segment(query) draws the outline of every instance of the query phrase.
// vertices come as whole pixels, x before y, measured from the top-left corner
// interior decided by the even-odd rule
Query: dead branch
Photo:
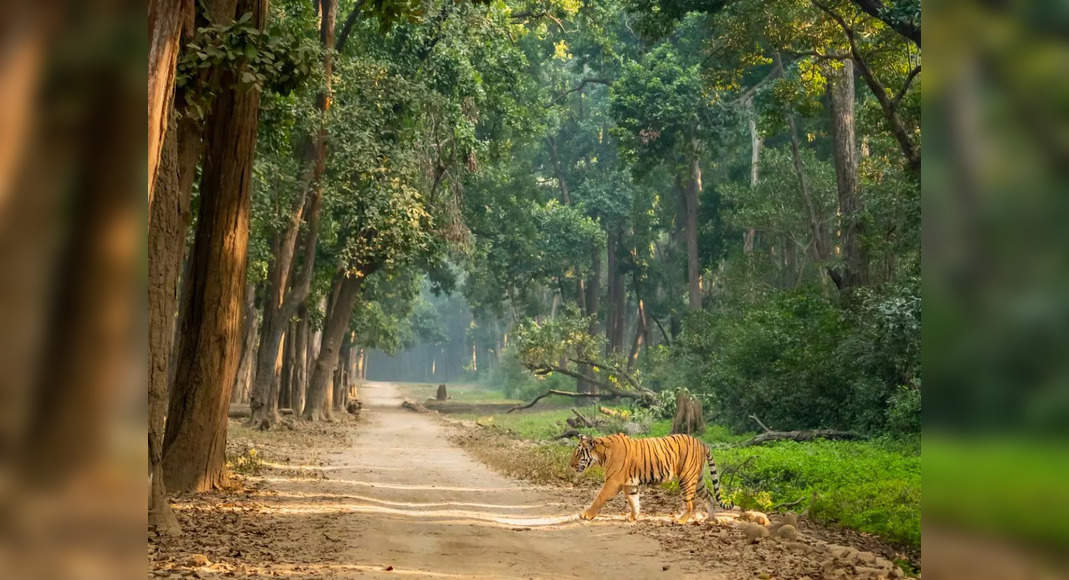
[[[758,435],[744,442],[734,445],[738,447],[749,447],[782,440],[791,440],[800,442],[818,439],[839,440],[858,440],[863,438],[859,433],[829,429],[812,429],[814,430],[778,431],[768,431]]]
[[[505,412],[506,414],[532,407],[539,401],[547,396],[556,395],[573,397],[577,398],[582,397],[598,397],[603,395],[592,393],[581,393],[551,389],[546,392],[536,397],[530,402],[524,405],[514,407]]]
[[[572,409],[572,413],[576,416],[578,423],[583,426],[591,428],[596,427],[596,423],[587,418],[583,415],[576,409]]]
[[[772,511],[778,511],[783,508],[787,508],[796,506],[802,503],[806,499],[804,495],[803,497],[793,501],[776,504],[771,507]]]
[[[567,429],[554,439],[572,438],[577,437],[581,434],[577,429]]]
[[[764,432],[768,433],[774,431],[768,427],[758,418],[752,414],[747,417],[754,421],[763,428]]]

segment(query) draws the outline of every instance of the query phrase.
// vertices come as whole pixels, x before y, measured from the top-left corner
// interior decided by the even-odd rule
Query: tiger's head
[[[577,447],[575,449],[570,466],[577,472],[582,473],[592,465],[600,462],[603,459],[596,449],[597,445],[594,439],[585,435],[579,435]]]

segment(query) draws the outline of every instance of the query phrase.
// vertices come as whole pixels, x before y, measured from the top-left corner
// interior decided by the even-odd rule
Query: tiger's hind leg
[[[627,520],[633,522],[637,520],[640,514],[640,503],[638,486],[632,485],[626,485],[624,489],[630,510]]]
[[[693,478],[680,479],[680,486],[683,493],[684,505],[684,510],[677,519],[677,522],[681,524],[688,522],[694,513],[694,500],[697,486]]]

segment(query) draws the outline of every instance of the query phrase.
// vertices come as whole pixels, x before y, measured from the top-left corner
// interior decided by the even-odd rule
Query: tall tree
[[[170,491],[203,491],[224,484],[227,409],[236,373],[241,342],[241,311],[246,280],[251,176],[259,113],[260,87],[241,80],[247,65],[223,70],[220,76],[222,90],[206,119],[205,155],[200,186],[200,204],[196,235],[190,260],[188,306],[181,319],[183,340],[177,354],[175,387],[170,398],[163,448],[163,472]],[[217,1],[210,9],[216,23],[234,22],[247,13],[249,25],[262,32],[266,17],[266,0]]]
[[[325,170],[327,153],[327,128],[324,119],[308,139],[304,148],[299,190],[282,231],[278,234],[273,242],[274,255],[270,265],[260,344],[258,349],[254,383],[250,399],[250,424],[267,429],[278,421],[278,397],[272,387],[276,382],[275,361],[278,356],[283,334],[297,310],[308,298],[313,278],[323,191],[322,179]],[[320,16],[320,40],[322,52],[323,88],[315,97],[317,113],[324,117],[330,111],[337,10],[337,0],[321,0],[319,4]],[[296,252],[302,221],[306,224],[304,235],[304,254],[298,275],[295,265]],[[353,12],[360,13],[358,5]]]

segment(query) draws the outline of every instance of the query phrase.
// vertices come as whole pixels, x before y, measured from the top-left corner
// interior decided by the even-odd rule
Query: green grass
[[[488,389],[477,384],[467,383],[446,383],[447,391],[450,400],[460,402],[476,403],[493,402],[520,402],[515,400],[506,398],[501,391]],[[436,396],[438,383],[405,383],[401,385],[405,396],[419,400],[432,399]]]
[[[728,499],[744,508],[770,511],[778,505],[802,499],[800,503],[782,510],[802,511],[808,507],[810,517],[815,521],[834,524],[874,534],[892,542],[920,549],[921,465],[919,442],[871,441],[823,441],[804,442],[786,442],[754,447],[713,449]],[[567,408],[523,413],[461,416],[504,431],[516,438],[549,441],[566,429],[564,422],[573,413]],[[700,438],[711,444],[732,443],[748,439],[753,434],[733,434],[724,426],[710,425]],[[652,423],[649,436],[668,435],[672,421],[660,420]],[[571,448],[561,447],[545,450],[565,467]],[[597,416],[597,408],[592,406],[578,409],[587,417]],[[587,434],[598,435],[595,430],[583,429]],[[730,472],[746,462],[734,475]]]
[[[876,535],[896,543],[916,548],[920,547],[921,495],[921,461],[919,450],[913,445],[882,441],[814,441],[810,442],[782,442],[765,446],[713,450],[722,475],[722,483],[731,500],[744,508],[771,510],[777,505],[802,499],[801,503],[791,509],[800,510],[808,506],[810,517],[819,522],[836,524]],[[735,474],[730,472],[745,462]]]

